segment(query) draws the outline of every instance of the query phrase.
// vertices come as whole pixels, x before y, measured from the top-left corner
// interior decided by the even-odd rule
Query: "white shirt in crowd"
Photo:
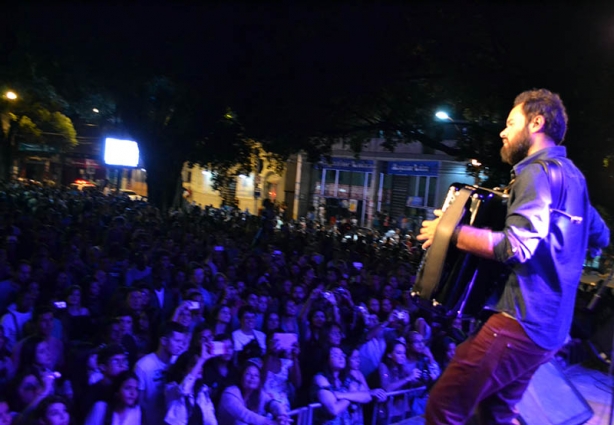
[[[18,312],[15,304],[11,304],[8,308],[9,312],[4,315],[0,320],[0,325],[3,326],[5,338],[6,338],[6,347],[9,351],[12,350],[17,341],[21,340],[24,336],[23,332],[23,328],[26,322],[30,320],[32,316],[32,310],[25,313]]]
[[[134,367],[134,371],[139,380],[140,402],[147,425],[163,425],[166,411],[166,405],[164,393],[167,371],[170,365],[161,361],[155,352],[145,356],[138,361]]]
[[[125,412],[124,411],[125,416],[122,421],[118,413],[114,412],[112,416],[111,425],[141,425],[142,414],[141,407],[137,405],[137,406],[131,408],[127,408]],[[94,405],[85,421],[84,425],[103,425],[108,406],[106,402],[98,401]]]
[[[242,351],[245,345],[246,345],[255,338],[262,349],[262,353],[266,353],[266,337],[264,333],[258,330],[254,330],[252,335],[245,334],[241,329],[236,329],[232,334],[232,339],[234,344],[234,348],[235,352]]]
[[[382,337],[375,337],[370,340],[365,342],[359,349],[360,361],[360,370],[365,377],[370,375],[378,370],[378,367],[382,360],[386,347],[386,342],[382,335]]]
[[[167,406],[167,411],[165,417],[165,423],[168,425],[186,425],[189,420],[189,411],[186,403],[190,403],[193,407],[196,403],[202,412],[203,422],[204,425],[218,425],[217,419],[215,413],[215,409],[209,395],[209,389],[205,384],[200,388],[195,397],[192,391],[185,393],[180,385],[175,382],[166,384],[165,395]],[[191,377],[193,386],[195,378]],[[189,375],[185,379],[190,379]],[[191,390],[194,387],[190,386]]]
[[[161,306],[161,309],[164,305],[165,288],[163,286],[160,290],[154,289],[154,291],[158,300],[160,308]]]

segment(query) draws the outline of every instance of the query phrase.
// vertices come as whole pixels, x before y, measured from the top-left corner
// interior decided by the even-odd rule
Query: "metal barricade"
[[[313,421],[313,412],[317,409],[323,406],[319,403],[313,403],[306,406],[295,409],[289,412],[289,416],[293,421],[293,425],[312,425]]]
[[[420,387],[386,393],[387,397],[386,401],[382,402],[373,402],[373,411],[371,425],[387,425],[391,423],[391,413],[395,400],[402,396],[403,398],[403,406],[406,406],[402,411],[402,416],[394,423],[404,421],[411,418],[410,401],[417,395],[426,391],[426,387]],[[385,420],[382,414],[383,410],[385,413]]]
[[[411,418],[410,401],[416,396],[426,391],[426,387],[421,387],[397,391],[386,393],[387,397],[386,401],[380,403],[376,402],[369,403],[373,407],[373,411],[371,425],[386,425],[390,424],[392,407],[393,403],[400,397],[403,397],[403,406],[407,407],[403,409],[403,413],[397,422],[405,421]],[[288,414],[293,421],[293,425],[312,425],[314,416],[314,411],[322,407],[321,403],[313,403],[306,406],[291,410]],[[381,415],[382,410],[386,412],[385,417]]]

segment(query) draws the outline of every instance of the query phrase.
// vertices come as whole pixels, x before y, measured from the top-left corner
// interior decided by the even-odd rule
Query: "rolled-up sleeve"
[[[524,263],[533,256],[541,240],[547,236],[550,224],[550,212],[551,196],[550,187],[546,173],[539,164],[531,164],[516,180],[510,194],[510,202],[504,230],[493,234],[494,248],[494,256],[496,260],[507,264]]]

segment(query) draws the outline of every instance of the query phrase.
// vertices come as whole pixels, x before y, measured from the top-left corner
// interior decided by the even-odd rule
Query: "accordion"
[[[507,203],[509,195],[505,192],[455,183],[450,186],[442,208],[444,212],[436,229],[432,244],[422,258],[413,292],[414,298],[420,306],[435,310],[435,313],[448,317],[478,317],[487,305],[494,304],[500,296],[509,275],[509,269],[501,263],[481,258],[459,250],[449,244],[452,234],[457,225],[467,225],[499,231],[503,230],[507,211]]]

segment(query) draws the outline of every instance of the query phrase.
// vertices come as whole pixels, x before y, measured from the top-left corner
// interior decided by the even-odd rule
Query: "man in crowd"
[[[50,369],[57,370],[63,366],[64,360],[64,343],[59,339],[52,335],[54,324],[54,309],[50,306],[39,306],[34,309],[31,318],[32,330],[35,335],[42,336],[48,344],[51,360],[50,365]],[[25,338],[23,338],[13,347],[12,359],[15,369],[19,369],[19,363],[21,348]]]
[[[241,325],[241,327],[232,333],[232,337],[234,344],[234,349],[237,353],[243,350],[246,345],[255,339],[264,354],[266,351],[266,337],[264,333],[257,330],[255,330],[256,322],[256,313],[254,308],[250,305],[247,305],[240,308],[238,314]]]
[[[87,387],[81,412],[85,418],[94,404],[98,401],[110,402],[113,394],[112,386],[114,378],[129,368],[128,356],[123,346],[116,344],[111,344],[102,347],[98,352],[97,357],[97,364],[103,378],[91,386]]]
[[[0,325],[4,328],[6,340],[6,345],[7,349],[12,350],[14,345],[20,340],[26,336],[24,333],[24,326],[32,317],[33,306],[36,300],[34,294],[29,291],[24,286],[17,295],[17,302],[8,306],[8,311],[0,320]]]
[[[10,303],[15,301],[16,294],[23,288],[25,288],[31,277],[31,265],[26,261],[21,261],[18,266],[13,278],[0,282],[0,314],[5,313]]]
[[[139,379],[140,403],[148,425],[163,425],[166,410],[166,406],[164,396],[164,388],[166,381],[166,374],[169,367],[176,359],[176,357],[184,351],[187,344],[187,331],[185,327],[175,322],[168,322],[161,332],[157,350],[145,356],[138,361],[133,369]]]

